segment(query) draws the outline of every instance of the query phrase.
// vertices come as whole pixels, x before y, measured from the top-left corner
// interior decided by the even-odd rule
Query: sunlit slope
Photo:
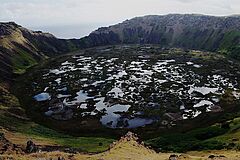
[[[26,69],[38,63],[39,61],[52,56],[72,51],[76,49],[70,40],[63,40],[59,39],[48,33],[44,33],[40,31],[32,31],[25,28],[13,22],[7,23],[0,23],[0,55],[1,67],[0,71],[1,75],[1,80],[10,80],[13,78],[13,74],[19,74],[24,73]]]
[[[22,154],[23,155],[16,154],[8,155],[4,154],[0,157],[8,158],[10,157],[14,159],[41,159],[45,160],[50,159],[60,159],[81,160],[89,159],[94,160],[127,160],[125,159],[132,160],[169,160],[171,156],[174,160],[174,156],[178,160],[203,160],[212,159],[208,157],[212,157],[214,159],[235,160],[239,159],[239,152],[235,151],[223,151],[225,150],[217,151],[208,151],[181,153],[157,153],[151,149],[147,148],[141,141],[140,143],[138,139],[133,133],[129,132],[126,136],[122,137],[119,141],[116,142],[111,145],[109,150],[102,153],[97,154],[93,154],[79,153],[73,154],[65,153],[57,151],[53,152],[46,152],[30,154],[26,155]]]

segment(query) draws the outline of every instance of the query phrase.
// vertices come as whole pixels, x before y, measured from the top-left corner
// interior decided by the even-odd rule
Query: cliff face
[[[5,80],[12,79],[15,73],[22,73],[28,68],[40,61],[40,60],[50,56],[56,55],[74,50],[75,46],[71,42],[71,40],[66,40],[58,39],[52,35],[48,33],[43,33],[39,31],[35,32],[22,27],[18,25],[13,22],[7,23],[0,23],[0,70],[1,80]]]
[[[82,40],[84,43],[80,44],[85,47],[89,47],[102,45],[121,44],[121,43],[128,44],[136,43],[151,44],[159,44],[164,46],[173,47],[179,47],[195,49],[201,49],[213,51],[220,50],[230,49],[239,45],[240,41],[240,17],[218,17],[199,15],[184,15],[172,14],[174,15],[158,16],[151,16],[139,17],[127,20],[122,23],[108,27],[100,28],[92,33],[88,36],[83,38]]]

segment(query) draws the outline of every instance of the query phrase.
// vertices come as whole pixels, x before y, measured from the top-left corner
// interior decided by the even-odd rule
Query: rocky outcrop
[[[12,143],[8,140],[6,139],[3,133],[0,133],[0,155],[3,154],[11,154],[15,153],[16,154],[20,154],[24,153],[20,147]]]
[[[28,141],[27,142],[26,149],[26,153],[33,153],[37,152],[38,148],[34,142],[30,140]]]
[[[117,141],[110,145],[110,152],[111,150],[115,150],[115,149],[120,147],[118,146],[121,146],[127,143],[128,144],[135,145],[133,146],[138,147],[146,150],[151,153],[155,153],[155,151],[150,149],[146,146],[145,145],[143,141],[141,141],[137,135],[138,134],[133,134],[135,133],[128,131],[130,132],[128,132]]]

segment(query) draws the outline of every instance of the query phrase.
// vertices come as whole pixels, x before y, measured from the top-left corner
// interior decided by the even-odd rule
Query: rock
[[[233,138],[232,141],[235,142],[240,140],[237,138]]]
[[[208,158],[212,159],[215,158],[215,155],[210,155]]]
[[[160,123],[165,126],[169,124],[170,123],[166,120],[164,120]]]
[[[166,117],[168,120],[174,121],[177,121],[182,120],[182,114],[180,113],[166,113],[162,116]]]
[[[5,154],[3,153],[8,154],[12,154],[17,153],[17,154],[21,153],[19,154],[23,153],[22,149],[16,145],[12,143],[8,140],[6,139],[3,133],[0,133],[0,154]]]
[[[222,112],[223,110],[220,106],[216,105],[210,107],[210,112],[215,113]]]
[[[220,159],[222,160],[227,158],[223,155],[215,156],[216,155],[211,155],[207,158],[212,159],[214,159],[219,160],[217,159],[221,160]]]
[[[181,154],[180,156],[179,154],[179,159],[189,159],[189,156],[185,154]]]
[[[226,129],[230,129],[230,122],[225,122],[221,124],[221,128]]]
[[[223,158],[227,158],[223,155],[220,155],[219,157]]]
[[[128,141],[133,140],[137,141],[138,139],[137,135],[131,132],[128,132],[125,136],[124,138],[128,140]]]
[[[81,125],[87,125],[89,123],[86,121],[81,121]]]
[[[66,160],[62,157],[58,157],[58,160]]]
[[[4,136],[4,133],[0,133],[0,139],[1,141]]]
[[[33,153],[37,152],[38,148],[37,147],[33,142],[34,141],[29,140],[28,142],[27,140],[26,152],[29,153]]]
[[[237,145],[234,143],[230,143],[227,145],[227,149],[232,149]]]
[[[170,155],[169,160],[178,160],[178,156],[174,154],[172,155]]]

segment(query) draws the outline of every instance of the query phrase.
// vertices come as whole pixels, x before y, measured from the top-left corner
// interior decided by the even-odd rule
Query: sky
[[[112,25],[137,16],[152,15],[163,15],[172,13],[191,14],[203,14],[219,16],[225,16],[237,14],[240,14],[240,0],[0,0],[0,21],[2,22],[13,21],[27,28],[35,30],[40,30],[51,33],[60,38],[79,38],[87,35],[92,31],[100,27]]]

